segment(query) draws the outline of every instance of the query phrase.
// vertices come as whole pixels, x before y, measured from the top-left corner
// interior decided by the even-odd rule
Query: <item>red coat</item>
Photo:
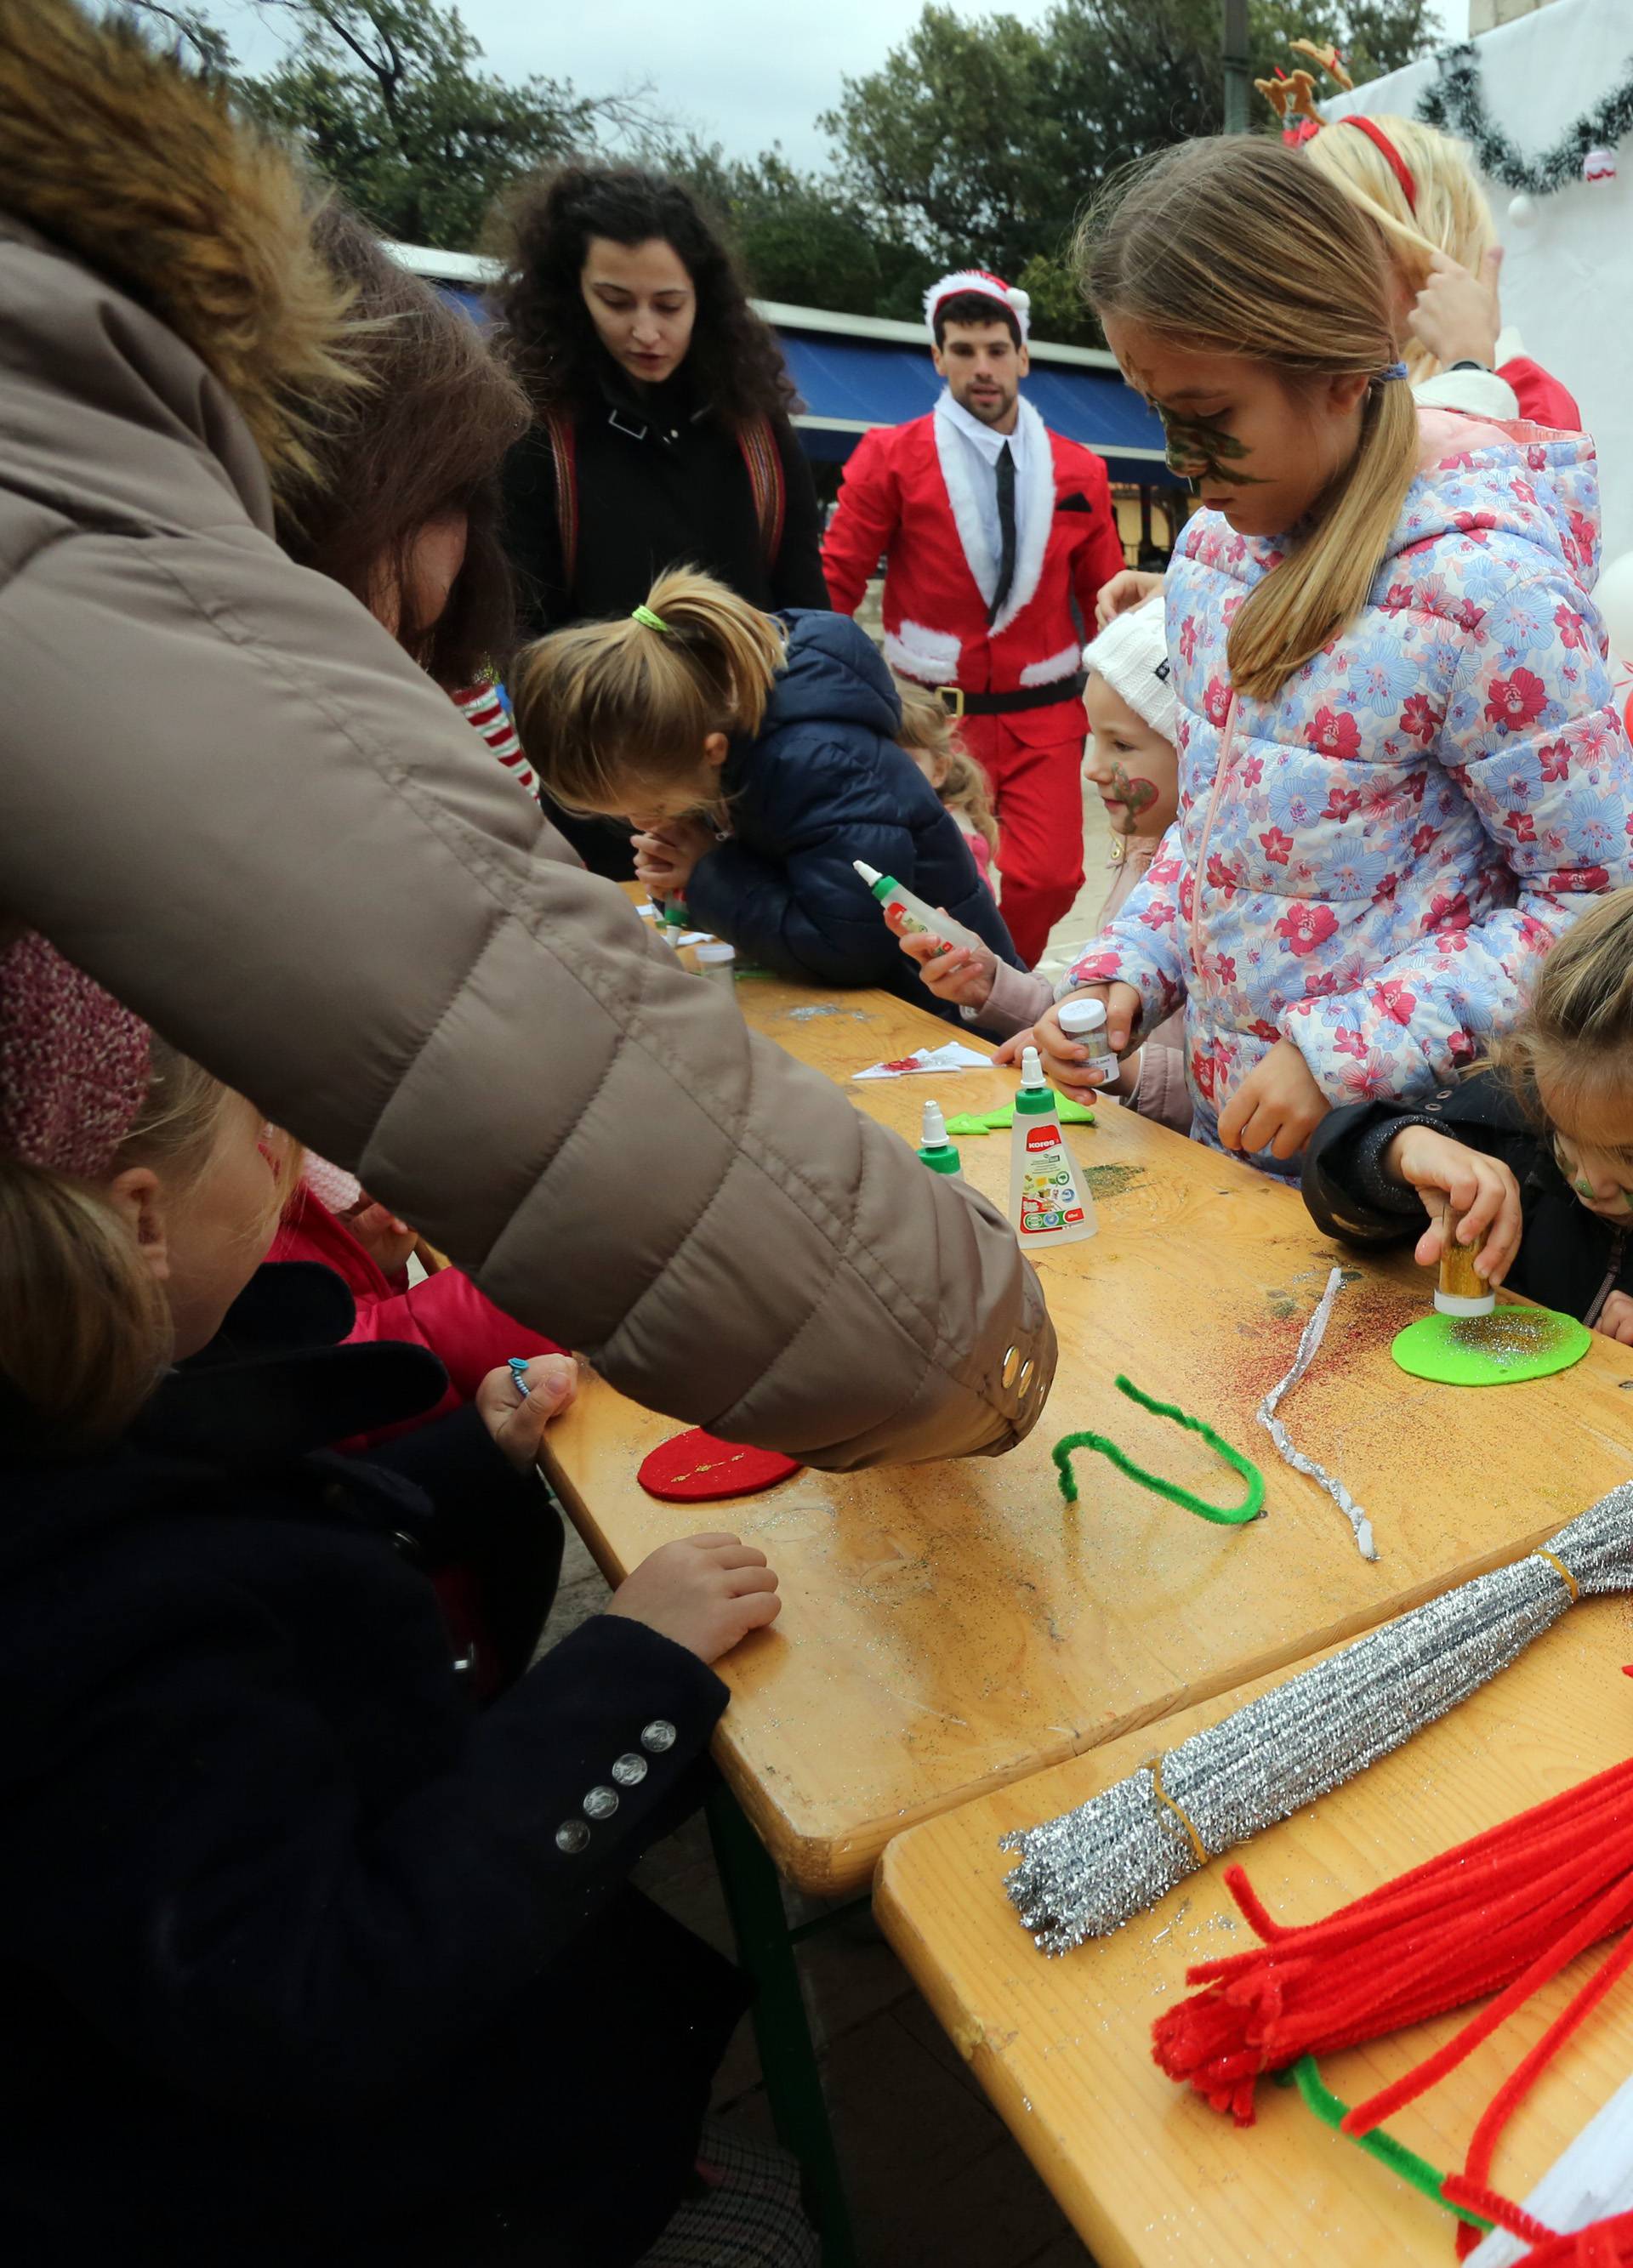
[[[882,553],[888,555],[883,598],[885,659],[906,677],[928,684],[957,684],[967,691],[1009,691],[1074,676],[1080,667],[1083,637],[1092,635],[1097,593],[1125,564],[1103,461],[1088,449],[1049,431],[1023,398],[1020,414],[1036,423],[1025,466],[1035,508],[1021,510],[1023,540],[1009,597],[989,630],[986,600],[969,562],[984,549],[967,447],[934,412],[899,427],[875,429],[865,435],[849,460],[822,557],[830,594],[837,609],[853,614]],[[1005,719],[1019,738],[1042,746],[1063,737],[1059,706],[1013,713]]]
[[[410,1423],[419,1425],[455,1410],[473,1396],[484,1374],[514,1357],[563,1351],[555,1342],[515,1322],[488,1300],[467,1275],[450,1266],[414,1285],[388,1277],[350,1232],[307,1187],[299,1188],[267,1256],[271,1260],[318,1262],[339,1275],[353,1295],[358,1315],[346,1344],[395,1340],[425,1346],[440,1360],[449,1377],[449,1388],[434,1408]],[[407,1427],[395,1427],[368,1440],[384,1439]],[[348,1448],[366,1446],[361,1439]]]
[[[1561,383],[1527,357],[1515,357],[1499,366],[1496,374],[1513,389],[1520,417],[1557,431],[1578,432],[1584,429],[1579,406]]]

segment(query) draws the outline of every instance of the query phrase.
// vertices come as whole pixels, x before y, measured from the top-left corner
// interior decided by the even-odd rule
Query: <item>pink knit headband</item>
[[[149,1084],[151,1035],[148,1027],[35,932],[25,932],[0,948],[0,1154],[71,1175],[94,1180],[106,1174],[136,1121]]]

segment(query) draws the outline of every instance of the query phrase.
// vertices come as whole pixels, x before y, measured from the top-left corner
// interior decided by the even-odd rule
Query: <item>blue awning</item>
[[[942,387],[927,351],[901,344],[838,337],[788,328],[778,331],[788,370],[806,408],[796,420],[808,453],[831,460],[846,457],[867,426],[902,423],[930,410]],[[1024,387],[1028,398],[1052,429],[1088,446],[1105,460],[1113,481],[1148,485],[1184,486],[1164,465],[1163,431],[1155,415],[1114,371],[1034,361]]]

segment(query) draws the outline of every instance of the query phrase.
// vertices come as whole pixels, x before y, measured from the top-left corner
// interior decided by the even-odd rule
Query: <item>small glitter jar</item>
[[[1463,1245],[1456,1240],[1462,1218],[1448,1202],[1442,1216],[1443,1239],[1438,1282],[1434,1296],[1434,1307],[1440,1314],[1467,1317],[1489,1314],[1495,1307],[1494,1288],[1475,1270],[1474,1261],[1482,1245]]]

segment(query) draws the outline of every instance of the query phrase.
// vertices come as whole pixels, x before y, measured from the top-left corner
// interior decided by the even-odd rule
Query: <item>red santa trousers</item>
[[[1001,905],[1004,921],[1019,954],[1030,968],[1042,956],[1052,928],[1069,909],[1084,880],[1082,762],[1087,718],[1080,700],[1013,715],[964,717],[957,727],[964,747],[982,768],[991,785],[999,831],[997,863],[1001,880]]]

